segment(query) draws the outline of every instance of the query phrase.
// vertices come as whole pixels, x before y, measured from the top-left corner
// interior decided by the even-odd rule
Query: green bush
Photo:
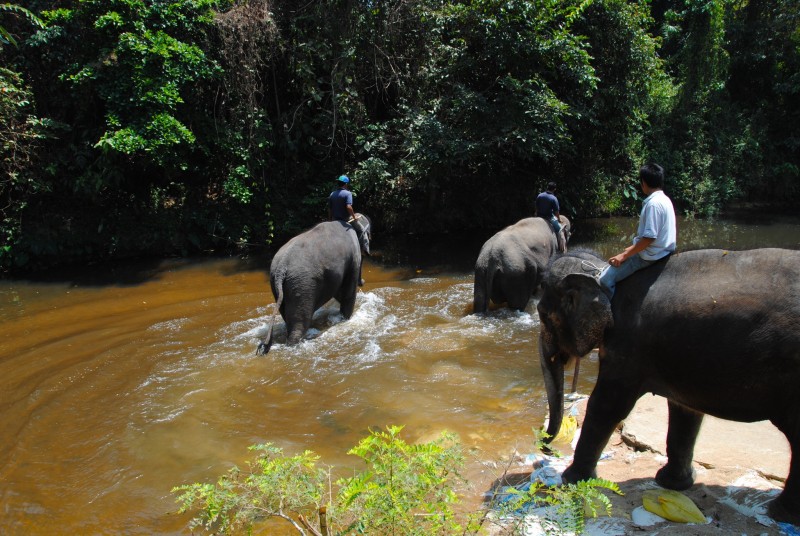
[[[435,441],[410,445],[399,436],[402,427],[390,426],[382,431],[373,431],[349,452],[364,461],[367,469],[333,482],[332,471],[317,468],[319,457],[310,451],[294,456],[285,456],[280,448],[270,444],[252,446],[249,450],[258,452],[256,459],[248,464],[249,472],[233,467],[214,484],[198,483],[174,487],[181,513],[196,512],[190,523],[190,528],[201,528],[213,533],[248,533],[261,524],[280,519],[292,525],[299,534],[331,535],[360,534],[446,535],[483,533],[492,511],[504,515],[533,506],[555,506],[556,515],[546,520],[545,527],[549,534],[560,534],[564,531],[582,532],[586,515],[596,516],[599,508],[610,514],[610,501],[600,490],[605,489],[620,493],[616,484],[598,479],[561,487],[550,487],[536,482],[526,491],[504,490],[511,500],[489,503],[490,508],[480,512],[464,512],[457,489],[467,483],[460,474],[464,464],[463,448],[455,435],[445,432]],[[516,522],[501,522],[502,533],[517,533],[520,523]]]

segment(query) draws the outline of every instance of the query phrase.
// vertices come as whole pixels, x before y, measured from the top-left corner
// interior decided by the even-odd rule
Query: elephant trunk
[[[560,352],[553,346],[547,342],[546,335],[541,333],[539,343],[540,361],[547,394],[549,409],[549,423],[546,432],[548,437],[544,440],[548,444],[558,433],[563,420],[564,406],[564,363]]]

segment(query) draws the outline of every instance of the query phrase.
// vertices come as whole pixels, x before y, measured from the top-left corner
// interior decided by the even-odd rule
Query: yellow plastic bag
[[[677,491],[662,489],[656,490],[648,490],[643,493],[643,505],[646,510],[659,516],[671,521],[683,523],[698,523],[702,524],[706,523],[706,518],[691,499]]]
[[[559,431],[553,439],[553,443],[567,443],[571,442],[577,429],[577,421],[575,417],[569,414],[568,416],[564,417]]]

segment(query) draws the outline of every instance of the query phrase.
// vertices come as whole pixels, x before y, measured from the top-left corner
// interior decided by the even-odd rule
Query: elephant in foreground
[[[543,282],[543,292],[537,307],[541,322],[539,347],[550,412],[548,435],[555,436],[563,419],[564,365],[572,358],[580,358],[599,346],[599,375],[590,398],[573,462],[562,475],[568,484],[596,476],[597,460],[618,423],[626,418],[640,396],[649,392],[668,398],[667,464],[657,472],[656,481],[665,488],[683,491],[694,484],[692,461],[695,441],[705,414],[736,421],[749,422],[769,420],[786,435],[792,450],[791,468],[782,493],[769,506],[769,514],[776,520],[800,524],[800,315],[800,250],[760,249],[747,251],[701,250],[674,254],[620,281],[611,303],[592,274],[606,265],[599,257],[581,252],[554,258]]]
[[[474,313],[487,313],[490,300],[496,304],[507,303],[509,307],[520,311],[524,310],[530,298],[537,290],[550,258],[557,250],[557,239],[549,223],[544,219],[531,216],[501,230],[483,244],[475,265],[474,278]],[[570,222],[565,216],[560,217],[566,243],[570,235]]]
[[[357,220],[351,224],[340,221],[324,222],[293,238],[280,248],[272,260],[270,268],[270,285],[276,301],[276,307],[286,323],[287,344],[297,344],[310,327],[314,312],[334,297],[339,302],[341,315],[349,319],[353,312],[358,288],[361,282],[362,252],[370,255],[371,223],[368,217],[357,213]],[[273,344],[274,311],[267,334],[258,346],[257,353],[266,354]],[[359,226],[360,232],[354,227]]]

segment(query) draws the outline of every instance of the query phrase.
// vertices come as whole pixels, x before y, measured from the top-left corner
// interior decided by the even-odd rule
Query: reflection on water
[[[469,475],[477,480],[476,495],[497,475],[481,474],[480,460],[495,460],[515,449],[532,450],[532,429],[541,425],[547,410],[536,350],[539,323],[532,304],[522,314],[498,308],[485,317],[469,316],[472,298],[472,266],[485,237],[446,236],[375,244],[380,254],[365,267],[366,286],[359,292],[354,317],[344,322],[334,301],[316,313],[310,339],[295,347],[286,347],[283,323],[276,324],[277,343],[266,357],[255,356],[256,343],[273,310],[265,263],[222,260],[108,268],[52,281],[4,281],[0,287],[0,464],[1,534],[103,533],[182,533],[188,519],[176,515],[171,486],[213,479],[248,458],[247,445],[271,441],[291,452],[309,448],[321,455],[324,462],[345,468],[357,462],[345,453],[372,428],[403,423],[406,439],[431,438],[444,428],[457,432],[473,454]],[[681,250],[712,246],[734,249],[763,245],[800,249],[799,222],[773,220],[765,223],[680,221]],[[633,218],[577,222],[572,246],[588,246],[607,256],[626,246],[637,222]],[[596,356],[582,367],[581,391],[590,392],[596,373]]]
[[[790,249],[800,249],[800,235],[798,235],[798,218],[765,214],[761,216],[751,216],[745,219],[710,220],[678,219],[678,251],[685,251],[706,248],[741,250],[765,247],[776,247]],[[571,241],[572,246],[587,245],[594,249],[604,257],[609,257],[629,245],[636,232],[638,219],[628,218],[609,218],[577,222]]]

